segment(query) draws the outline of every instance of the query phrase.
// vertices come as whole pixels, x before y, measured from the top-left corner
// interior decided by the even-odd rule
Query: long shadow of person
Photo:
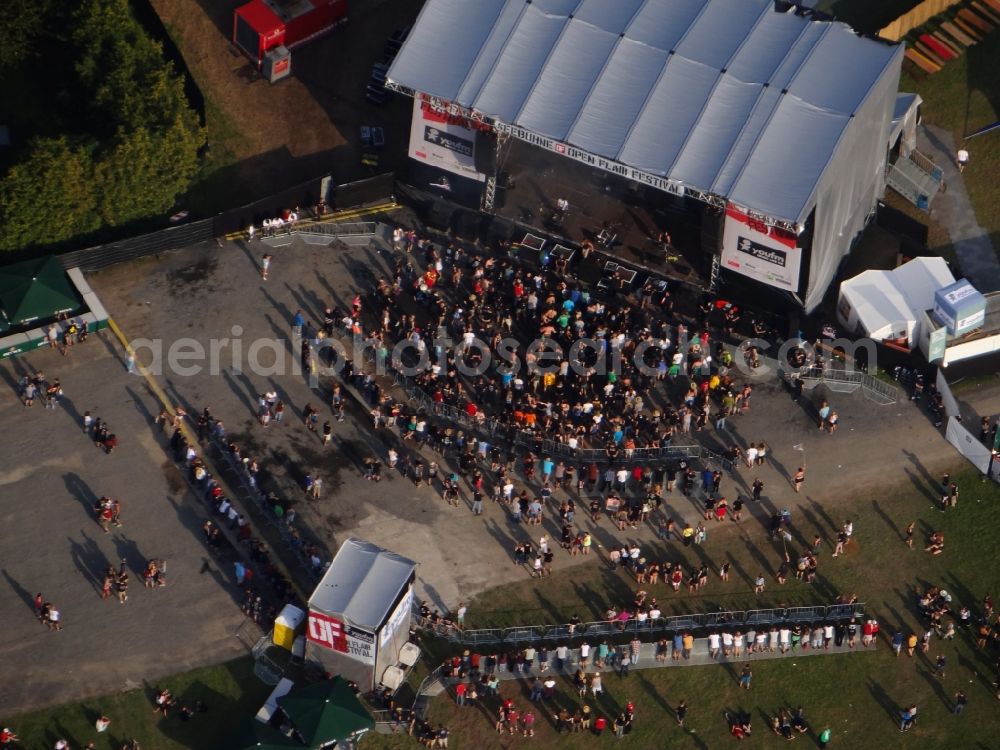
[[[81,503],[88,517],[94,518],[95,513],[95,507],[98,497],[91,489],[87,483],[79,475],[74,472],[69,472],[62,475],[65,487],[68,493]]]
[[[34,598],[30,591],[24,588],[17,580],[12,577],[6,568],[0,569],[12,589],[19,597],[25,605],[34,611]]]
[[[894,723],[898,723],[900,714],[900,706],[887,694],[885,690],[880,684],[869,678],[867,681],[867,685],[870,695],[876,703]]]

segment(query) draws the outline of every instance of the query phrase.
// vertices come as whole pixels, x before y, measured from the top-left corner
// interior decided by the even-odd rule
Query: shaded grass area
[[[996,32],[968,50],[966,54],[949,63],[938,73],[918,81],[904,75],[900,85],[903,90],[917,91],[924,100],[922,111],[926,122],[951,130],[957,143],[961,143],[965,135],[1000,120],[1000,33]],[[971,157],[969,166],[962,175],[979,223],[993,238],[995,247],[1000,236],[1000,183],[995,179],[1000,167],[1000,131],[994,131],[965,142]]]
[[[904,73],[900,83],[900,90],[918,92],[924,100],[922,112],[926,122],[948,129],[959,144],[966,135],[1000,119],[1000,33],[994,32],[957,59],[950,61],[937,74],[915,78]],[[990,235],[996,249],[1000,252],[1000,185],[994,177],[1000,168],[1000,132],[992,132],[965,143],[971,155],[970,166],[962,175],[979,223]],[[833,15],[865,33],[872,33],[918,4],[915,0],[821,0],[815,7]],[[886,201],[930,227],[929,245],[952,260],[951,241],[947,231],[930,216],[889,190]]]
[[[185,673],[140,688],[15,717],[4,716],[0,721],[18,732],[23,749],[51,748],[59,738],[69,741],[70,748],[82,748],[88,741],[95,741],[97,750],[119,750],[123,741],[130,738],[138,740],[144,750],[179,750],[183,748],[221,750],[231,746],[232,738],[246,726],[272,689],[258,680],[253,673],[253,659],[246,657],[222,664]],[[200,700],[208,710],[184,722],[175,711],[167,719],[152,711],[155,690],[168,688],[181,704],[192,707]],[[101,713],[112,719],[107,733],[98,734],[93,726]]]
[[[717,747],[730,742],[726,712],[750,714],[758,740],[771,745],[786,741],[770,733],[767,720],[779,709],[803,705],[811,725],[809,747],[824,726],[829,726],[839,747],[899,747],[898,712],[911,702],[919,706],[918,726],[906,735],[906,747],[992,747],[1000,725],[993,679],[996,651],[976,649],[969,632],[961,631],[955,642],[933,639],[929,655],[895,658],[884,639],[876,651],[836,656],[800,656],[754,663],[754,688],[747,693],[736,686],[737,665],[635,671],[627,678],[605,675],[605,696],[589,704],[610,719],[629,701],[635,702],[637,719],[630,743],[638,747]],[[784,549],[770,543],[759,521],[744,521],[745,535],[728,522],[726,531],[711,527],[709,542],[699,551],[678,546],[660,554],[693,565],[704,557],[713,570],[726,558],[734,564],[730,583],[722,584],[714,574],[703,596],[667,593],[667,586],[645,587],[662,603],[664,611],[708,611],[721,604],[733,608],[801,603],[830,603],[835,592],[856,593],[879,622],[886,640],[896,631],[923,633],[923,624],[917,614],[915,591],[934,584],[950,591],[956,608],[967,603],[977,612],[983,597],[998,586],[992,559],[1000,544],[1000,531],[989,519],[1000,498],[1000,490],[963,465],[952,472],[961,496],[958,508],[942,513],[934,505],[939,477],[927,475],[916,458],[893,469],[904,472],[903,485],[891,491],[875,488],[854,500],[827,509],[821,504],[793,515],[794,540],[788,547],[793,555],[818,532],[825,540],[820,552],[819,582],[814,587],[793,580],[779,588],[769,574],[766,595],[754,597],[749,579],[759,569],[776,567]],[[596,561],[541,579],[498,588],[472,600],[468,616],[469,625],[497,627],[560,622],[575,613],[583,617],[598,615],[608,605],[628,602],[636,583]],[[462,747],[510,747],[525,740],[493,733],[494,698],[477,707],[460,708],[444,696],[431,704],[430,721],[447,725]],[[551,707],[539,707],[535,742],[554,749],[596,745],[600,740],[586,735],[556,735]],[[844,557],[831,559],[833,528],[849,518],[854,521],[855,536]],[[947,546],[938,558],[921,551],[930,530],[944,531]],[[556,705],[575,709],[581,703],[567,681],[562,679]],[[527,684],[504,683],[504,694],[527,706]],[[674,706],[683,698],[692,707],[682,730],[672,718]],[[969,707],[962,718],[951,714],[956,691],[969,694]],[[405,747],[402,739],[373,738],[365,743],[371,749]],[[903,528],[916,521],[916,550],[903,545]],[[933,663],[939,653],[948,659],[947,677],[935,678]]]

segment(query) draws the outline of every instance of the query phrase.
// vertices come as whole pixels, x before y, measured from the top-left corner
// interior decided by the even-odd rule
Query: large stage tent
[[[704,201],[726,212],[719,253],[723,269],[789,292],[806,311],[815,308],[884,190],[887,150],[903,53],[902,46],[859,36],[845,24],[816,18],[811,11],[768,0],[428,0],[389,72],[386,85],[440,110],[489,126],[494,130],[663,191]]]

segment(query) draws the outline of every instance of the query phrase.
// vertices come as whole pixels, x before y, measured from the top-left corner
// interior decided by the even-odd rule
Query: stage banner
[[[796,245],[796,238],[792,234],[754,219],[744,212],[730,205],[727,209],[723,234],[722,267],[766,284],[793,292],[799,292],[800,282],[801,251]]]
[[[445,170],[457,175],[482,182],[486,179],[485,175],[477,171],[475,165],[476,131],[464,125],[461,119],[443,112],[439,113],[432,110],[426,105],[415,99],[412,116],[409,149],[409,156],[430,166]]]
[[[309,641],[323,647],[343,654],[357,660],[371,665],[375,664],[374,641],[374,634],[345,624],[342,620],[317,611],[309,611],[307,637]]]

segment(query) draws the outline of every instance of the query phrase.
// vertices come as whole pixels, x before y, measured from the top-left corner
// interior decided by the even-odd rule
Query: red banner
[[[726,210],[727,217],[731,218],[747,226],[758,233],[769,237],[790,248],[797,248],[797,237],[793,234],[784,230],[753,218],[746,213],[729,204]]]
[[[347,643],[347,638],[342,621],[319,612],[309,611],[307,638],[311,641],[323,647],[344,653],[348,652]]]

